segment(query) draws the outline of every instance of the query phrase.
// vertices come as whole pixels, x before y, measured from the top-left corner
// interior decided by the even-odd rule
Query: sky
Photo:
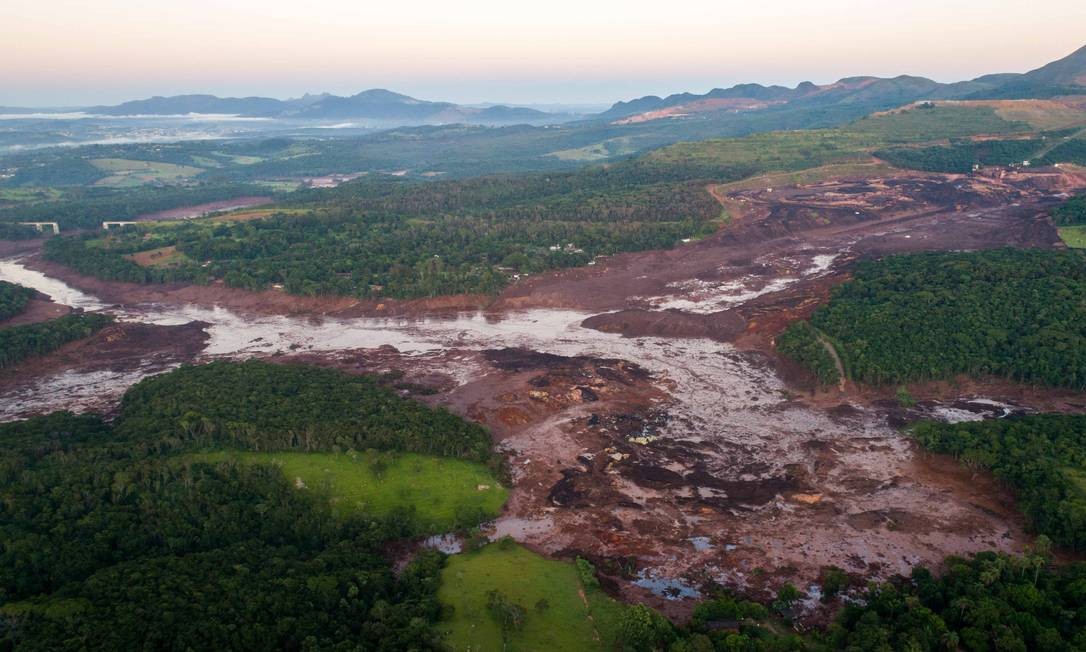
[[[955,81],[994,72],[1025,72],[1086,45],[1086,2],[1079,0],[1014,1],[996,0],[913,0],[906,2],[826,0],[730,2],[725,0],[548,0],[531,3],[514,0],[311,0],[307,2],[270,0],[5,0],[0,25],[0,106],[82,106],[158,95],[209,93],[225,96],[259,95],[284,98],[311,92],[350,94],[369,88],[387,88],[425,99],[470,103],[494,101],[517,103],[605,103],[646,95],[705,91],[744,82],[794,84],[806,80],[825,84],[844,76],[916,74],[942,81]]]

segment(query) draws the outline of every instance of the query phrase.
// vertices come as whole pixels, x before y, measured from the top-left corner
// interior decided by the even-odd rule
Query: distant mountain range
[[[737,133],[777,128],[802,128],[836,123],[875,111],[889,109],[924,100],[1048,98],[1063,95],[1086,95],[1086,46],[1064,58],[1027,73],[990,74],[964,82],[942,83],[921,77],[903,75],[895,78],[849,77],[824,86],[805,81],[794,88],[743,84],[702,94],[681,93],[666,97],[648,96],[617,103],[602,113],[587,115],[543,111],[532,108],[503,105],[468,106],[447,102],[422,100],[383,89],[371,89],[346,97],[324,93],[285,100],[264,97],[222,98],[212,95],[159,96],[108,106],[83,107],[84,112],[106,116],[210,114],[346,123],[364,127],[379,127],[460,124],[495,126],[521,124],[540,125],[582,120],[598,124],[634,125],[668,119],[713,120],[722,124],[756,120],[761,123],[737,129]],[[0,108],[2,113],[33,113],[42,109]]]
[[[859,105],[871,110],[888,109],[923,100],[980,99],[1012,99],[1043,98],[1064,95],[1086,95],[1086,46],[1066,57],[1029,72],[987,75],[968,81],[945,84],[921,77],[903,76],[892,78],[864,77],[849,77],[827,85],[816,85],[807,81],[792,89],[781,86],[764,86],[757,84],[744,84],[725,89],[715,89],[703,95],[684,93],[665,97],[649,96],[618,103],[596,117],[620,124],[633,124],[668,118],[711,117],[715,114],[746,112],[784,106],[797,109],[813,109]]]
[[[572,119],[570,114],[549,113],[529,108],[506,106],[469,107],[448,102],[425,101],[383,89],[370,89],[348,97],[327,94],[307,95],[300,98],[284,100],[262,97],[222,98],[212,95],[184,95],[128,101],[118,105],[85,107],[87,113],[112,116],[143,115],[224,114],[248,117],[311,120],[351,120],[394,125],[460,123],[485,125],[554,123]]]

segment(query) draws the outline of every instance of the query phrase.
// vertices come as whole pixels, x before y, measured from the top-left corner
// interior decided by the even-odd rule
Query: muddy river
[[[294,355],[332,356],[379,349],[393,353],[402,364],[437,370],[451,380],[444,402],[470,418],[482,402],[519,391],[508,373],[495,388],[493,367],[482,352],[514,347],[564,356],[627,361],[647,371],[657,394],[554,406],[501,431],[499,447],[509,458],[515,484],[506,515],[493,526],[542,552],[562,556],[584,554],[605,567],[608,560],[635,560],[635,569],[616,581],[626,597],[668,603],[695,596],[698,583],[712,580],[757,591],[789,579],[807,586],[823,566],[835,565],[860,575],[885,577],[919,563],[935,563],[946,554],[986,549],[1018,549],[1028,541],[1004,494],[992,483],[943,460],[929,460],[890,424],[884,411],[846,402],[827,410],[810,406],[788,388],[762,354],[742,351],[727,343],[695,338],[624,337],[580,326],[592,313],[542,308],[498,315],[475,313],[446,318],[399,319],[269,316],[187,305],[110,305],[12,260],[0,261],[0,279],[32,287],[69,306],[114,314],[119,320],[166,326],[198,322],[206,324],[207,341],[196,360]],[[88,371],[67,369],[33,378],[0,393],[0,419],[9,420],[59,409],[109,411],[129,385],[164,366],[138,365]],[[677,288],[676,297],[658,297],[653,303],[677,308],[692,295],[712,295],[715,306],[738,304],[763,292],[745,281],[742,286]],[[823,251],[795,263],[805,276],[823,274],[833,260]],[[628,417],[617,405],[638,404],[637,429],[604,427]],[[977,412],[938,404],[944,418],[973,418]],[[525,386],[519,398],[543,395]],[[791,279],[764,279],[766,285],[791,283]],[[997,416],[1008,406],[991,404]]]

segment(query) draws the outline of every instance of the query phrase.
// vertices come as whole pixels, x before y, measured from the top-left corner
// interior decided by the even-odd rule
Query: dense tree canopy
[[[892,257],[858,264],[854,279],[836,288],[829,303],[815,312],[810,323],[831,340],[851,378],[871,384],[897,383],[949,377],[959,373],[1001,375],[1025,382],[1076,388],[1086,387],[1086,282],[1086,257],[1075,251],[1001,249],[976,252],[927,253]]]
[[[811,371],[821,385],[834,385],[841,379],[834,359],[824,343],[819,339],[819,335],[815,328],[805,321],[800,321],[776,338],[776,350],[782,355],[802,365]]]
[[[145,379],[127,390],[116,425],[116,436],[136,440],[149,437],[161,441],[176,441],[208,446],[264,451],[360,450],[370,448],[404,451],[487,461],[490,456],[490,439],[486,431],[455,416],[445,410],[402,399],[393,391],[377,383],[373,378],[301,365],[279,365],[253,360],[242,362],[215,362],[204,365],[183,367],[173,372]]]
[[[67,189],[62,199],[0,208],[0,225],[13,222],[54,221],[59,223],[62,230],[73,228],[99,228],[103,221],[129,221],[140,215],[181,207],[242,197],[269,194],[268,188],[249,184],[227,183],[208,183],[175,187],[152,187],[118,190],[100,187],[75,188]],[[84,160],[79,162],[89,166]]]
[[[146,283],[175,281],[202,282],[219,279],[232,286],[257,290],[281,283],[287,292],[308,295],[327,294],[403,298],[470,293],[496,293],[517,273],[535,273],[549,269],[585,265],[598,255],[675,246],[681,239],[712,233],[721,208],[700,183],[637,183],[637,178],[653,176],[627,167],[627,176],[614,173],[489,178],[452,182],[412,183],[364,179],[333,190],[297,192],[279,215],[247,223],[188,224],[169,229],[128,229],[90,242],[89,237],[53,239],[46,244],[45,257],[83,273],[110,280]],[[175,246],[185,259],[167,267],[142,267],[124,255],[164,246]]]
[[[1086,224],[1086,195],[1079,195],[1069,199],[1052,212],[1053,221],[1058,225],[1062,226]]]
[[[946,573],[938,578],[922,567],[915,568],[910,578],[875,586],[868,591],[863,601],[847,605],[835,624],[830,627],[826,642],[831,649],[904,651],[966,650],[970,652],[987,652],[991,650],[1086,650],[1086,564],[1080,563],[1048,570],[1041,555],[1014,557],[993,553],[982,553],[971,559],[949,558],[945,563]]]
[[[1030,159],[1032,155],[1043,147],[1043,141],[1034,138],[999,140],[975,140],[967,139],[951,139],[950,145],[943,145],[923,147],[904,147],[875,151],[876,156],[898,167],[945,173],[966,173],[971,171],[974,165],[1006,165],[1019,164]]]
[[[4,328],[0,328],[0,369],[14,365],[31,356],[44,355],[70,342],[88,337],[113,322],[112,316],[95,313],[75,313],[48,321]]]
[[[0,281],[0,322],[23,312],[26,308],[30,300],[35,294],[32,289],[8,282]]]
[[[144,381],[127,393],[113,425],[94,415],[55,414],[0,426],[0,649],[52,650],[103,649],[399,650],[437,648],[432,626],[441,612],[435,595],[444,556],[424,552],[398,574],[385,556],[385,543],[417,533],[411,513],[376,520],[363,512],[335,513],[319,487],[302,491],[274,465],[231,461],[211,462],[191,453],[210,449],[335,451],[368,446],[479,458],[489,456],[487,433],[449,414],[401,398],[370,380],[327,370],[253,362],[185,368]]]

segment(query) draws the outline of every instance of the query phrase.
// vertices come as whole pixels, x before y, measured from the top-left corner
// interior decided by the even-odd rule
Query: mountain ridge
[[[426,101],[385,89],[376,88],[362,91],[350,96],[339,96],[327,93],[309,94],[286,100],[256,96],[242,97],[220,97],[208,94],[190,94],[171,96],[158,96],[111,105],[92,106],[84,109],[88,113],[111,116],[150,115],[218,114],[257,118],[273,118],[311,120],[363,120],[384,123],[442,124],[459,122],[482,125],[523,123],[536,124],[566,121],[574,116],[505,105],[470,107],[448,102]]]
[[[1086,45],[1067,56],[1025,73],[996,73],[958,82],[944,83],[918,76],[904,75],[888,78],[869,76],[846,77],[830,84],[820,85],[805,80],[793,88],[778,85],[766,86],[755,83],[738,84],[729,88],[715,88],[703,94],[679,93],[663,97],[650,95],[616,103],[595,117],[621,125],[665,118],[687,117],[696,114],[763,110],[774,106],[785,105],[795,108],[812,108],[862,105],[876,111],[925,100],[978,99],[1026,99],[1051,97],[1059,95],[1086,95]]]

